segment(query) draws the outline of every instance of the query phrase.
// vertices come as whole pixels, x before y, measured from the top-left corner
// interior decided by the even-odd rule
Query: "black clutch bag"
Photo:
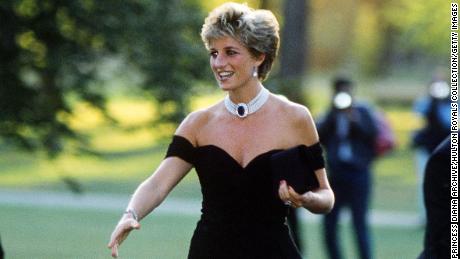
[[[297,193],[302,194],[308,191],[318,188],[319,184],[315,174],[314,170],[324,167],[324,160],[322,159],[321,148],[318,143],[316,148],[316,145],[308,147],[304,145],[301,145],[273,154],[270,159],[274,182],[277,191],[281,180],[285,180],[289,186],[291,186]],[[319,147],[319,159],[322,161],[313,161],[315,157],[314,155],[317,151]],[[317,164],[321,164],[318,167]]]

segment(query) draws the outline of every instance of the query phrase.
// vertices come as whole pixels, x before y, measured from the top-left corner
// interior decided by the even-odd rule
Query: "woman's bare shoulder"
[[[208,124],[210,120],[214,117],[217,112],[219,108],[220,103],[215,104],[209,107],[197,110],[192,112],[188,115],[186,117],[181,123],[177,129],[174,135],[179,135],[187,138],[190,142],[196,146],[197,142],[196,138],[200,130]]]
[[[292,122],[296,122],[303,121],[303,120],[311,118],[311,114],[308,108],[305,106],[291,101],[285,97],[281,95],[272,95],[274,96],[275,104],[278,108],[278,110],[284,114],[288,114],[291,116],[287,116]]]
[[[318,141],[318,137],[315,124],[312,116],[309,109],[305,106],[291,101],[283,96],[279,96],[275,95],[275,99],[276,105],[282,116],[286,119],[288,123],[295,132],[294,132],[300,142],[309,145],[316,143]]]

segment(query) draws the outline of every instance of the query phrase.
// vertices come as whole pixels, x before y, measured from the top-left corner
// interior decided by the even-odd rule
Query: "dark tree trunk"
[[[307,0],[285,0],[283,5],[284,19],[284,25],[281,34],[280,65],[280,80],[279,85],[281,93],[283,94],[291,100],[300,103],[304,103],[302,91],[302,81],[303,75],[306,69],[307,45],[306,37],[307,19]]]

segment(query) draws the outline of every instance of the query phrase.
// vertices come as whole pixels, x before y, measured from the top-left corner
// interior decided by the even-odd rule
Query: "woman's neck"
[[[254,83],[246,85],[247,86],[240,87],[236,89],[227,91],[232,102],[237,103],[249,103],[252,99],[256,97],[263,87],[262,83],[260,81],[256,80]]]

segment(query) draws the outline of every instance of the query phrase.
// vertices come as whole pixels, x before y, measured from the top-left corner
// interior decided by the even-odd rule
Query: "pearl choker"
[[[241,118],[244,118],[260,109],[266,102],[268,100],[270,92],[267,89],[263,88],[262,89],[257,96],[248,103],[239,103],[237,104],[233,103],[228,95],[225,97],[224,102],[226,109],[232,114],[237,116]]]

